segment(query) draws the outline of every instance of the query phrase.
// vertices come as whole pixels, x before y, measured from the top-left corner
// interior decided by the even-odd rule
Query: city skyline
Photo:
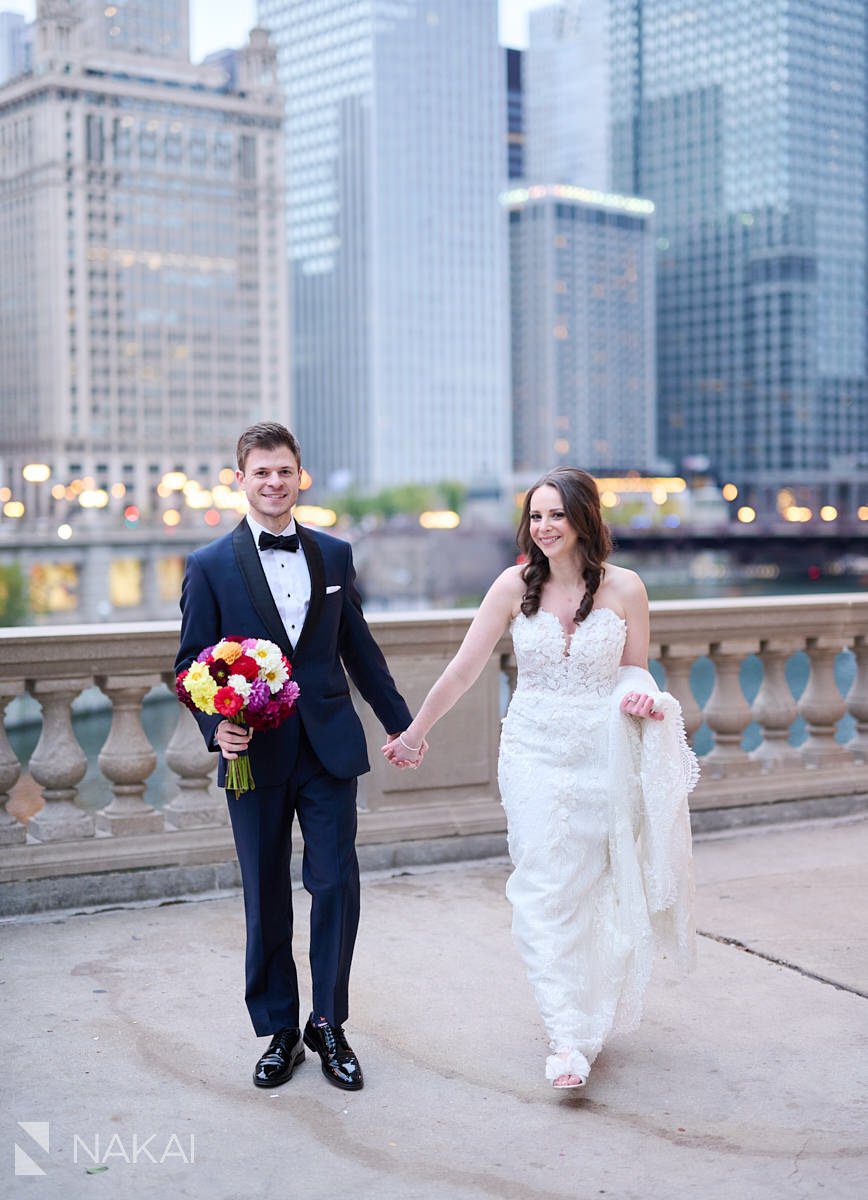
[[[190,41],[192,62],[199,62],[208,54],[218,50],[242,45],[246,40],[248,32],[256,23],[257,0],[190,0]],[[546,6],[552,0],[499,0],[500,25],[500,42],[505,45],[523,47],[527,44],[527,15],[535,9]],[[0,11],[20,13],[30,22],[35,18],[35,0],[0,0]]]

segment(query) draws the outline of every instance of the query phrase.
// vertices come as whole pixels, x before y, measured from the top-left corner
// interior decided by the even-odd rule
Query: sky
[[[198,62],[208,53],[214,50],[243,44],[251,27],[255,24],[256,0],[190,0],[191,24],[191,58]],[[504,44],[523,47],[526,43],[526,15],[531,9],[541,7],[552,0],[500,0],[500,38]],[[35,15],[35,0],[0,0],[0,10],[22,12],[29,20]]]

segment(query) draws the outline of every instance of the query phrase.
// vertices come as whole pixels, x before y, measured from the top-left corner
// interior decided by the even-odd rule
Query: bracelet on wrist
[[[404,739],[402,734],[399,734],[397,739],[406,750],[414,754],[420,753],[422,747],[411,747]]]

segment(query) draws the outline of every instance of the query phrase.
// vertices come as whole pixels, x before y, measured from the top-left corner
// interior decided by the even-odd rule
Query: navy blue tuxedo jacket
[[[181,597],[182,623],[180,645],[175,664],[176,673],[188,667],[201,651],[226,636],[266,638],[277,644],[292,663],[292,676],[301,691],[296,710],[278,730],[254,731],[249,750],[252,773],[256,786],[277,786],[287,781],[296,762],[300,722],[323,766],[335,777],[349,779],[370,770],[363,729],[351,701],[346,672],[389,734],[407,728],[412,718],[363,616],[349,544],[327,534],[296,525],[311,578],[311,598],[306,618],[293,651],[269,588],[249,524],[244,520],[230,533],[188,556]],[[222,717],[196,713],[197,719],[209,749],[218,750],[213,734]],[[221,755],[218,782],[224,785],[226,762]]]

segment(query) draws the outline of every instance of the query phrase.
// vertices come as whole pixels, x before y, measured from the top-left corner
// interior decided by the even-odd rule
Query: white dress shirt
[[[310,575],[302,546],[295,552],[272,548],[265,550],[259,548],[259,532],[269,532],[247,513],[247,519],[268,584],[291,645],[295,649],[310,603],[311,587]],[[297,532],[293,517],[289,524],[281,533],[286,536]]]

